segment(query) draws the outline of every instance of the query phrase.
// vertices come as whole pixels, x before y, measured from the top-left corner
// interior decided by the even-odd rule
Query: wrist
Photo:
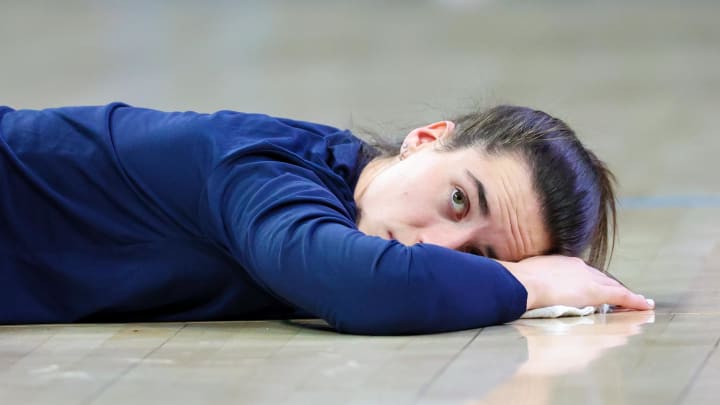
[[[514,262],[498,261],[498,262],[504,266],[518,281],[525,288],[527,295],[526,310],[534,309],[538,307],[537,303],[538,303],[537,293],[539,290],[537,286],[537,280],[531,273],[527,272],[521,264]]]

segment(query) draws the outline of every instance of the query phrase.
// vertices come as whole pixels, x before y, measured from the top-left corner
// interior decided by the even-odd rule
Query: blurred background
[[[166,110],[212,111],[226,109],[266,113],[357,129],[366,128],[397,138],[415,126],[498,103],[514,103],[542,109],[565,120],[619,177],[620,237],[610,271],[630,286],[659,303],[651,318],[620,325],[620,338],[613,322],[626,323],[628,314],[595,317],[592,325],[561,336],[556,332],[530,329],[539,352],[533,355],[533,339],[504,326],[411,340],[370,339],[318,332],[276,323],[189,326],[166,346],[164,338],[177,335],[179,326],[152,325],[145,327],[3,329],[0,399],[55,398],[55,403],[77,403],[77,398],[100,398],[92,403],[127,403],[129,398],[151,402],[158,398],[191,401],[204,395],[257,395],[261,397],[320,398],[324,388],[341,400],[395,394],[431,398],[476,398],[517,366],[527,349],[530,358],[545,358],[552,378],[514,378],[497,388],[502,395],[524,395],[534,403],[712,403],[718,396],[720,309],[720,133],[720,1],[424,0],[386,1],[308,0],[304,1],[156,0],[150,1],[0,0],[0,104],[22,109],[117,102]],[[125,354],[149,356],[142,366],[126,365]],[[97,380],[79,380],[86,366]],[[639,323],[653,322],[637,337]]]
[[[521,1],[459,0],[353,1],[324,0],[288,1],[162,0],[96,1],[2,0],[0,18],[0,104],[28,108],[121,101],[157,109],[211,111],[226,109],[258,112],[326,123],[345,128],[368,127],[389,136],[402,136],[408,128],[495,103],[515,103],[542,109],[567,121],[618,175],[621,194],[631,207],[658,204],[720,205],[717,155],[720,145],[716,122],[720,100],[720,1]]]

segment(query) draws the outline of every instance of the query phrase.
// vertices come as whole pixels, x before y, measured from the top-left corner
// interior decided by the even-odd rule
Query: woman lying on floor
[[[541,111],[505,105],[414,129],[398,147],[364,142],[350,132],[314,123],[228,111],[212,114],[170,113],[115,104],[101,107],[71,107],[33,111],[0,107],[0,324],[39,323],[232,320],[320,317],[341,332],[373,334],[427,333],[480,327],[513,321],[529,309],[559,304],[573,306],[611,304],[642,311],[652,305],[602,272],[616,226],[611,173],[577,138],[565,123]]]

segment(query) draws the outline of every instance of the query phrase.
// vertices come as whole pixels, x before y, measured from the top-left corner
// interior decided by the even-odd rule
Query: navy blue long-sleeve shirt
[[[512,321],[524,312],[528,292],[503,266],[492,260],[428,244],[405,245],[358,232],[352,190],[365,163],[363,142],[347,131],[313,123],[228,111],[211,114],[161,112],[115,104],[99,107],[71,107],[33,111],[0,107],[0,324],[37,323],[217,320],[283,318],[303,313],[322,318],[339,331],[373,334],[424,333],[472,328]]]

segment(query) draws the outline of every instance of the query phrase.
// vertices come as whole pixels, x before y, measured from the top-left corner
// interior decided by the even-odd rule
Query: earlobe
[[[400,148],[399,158],[400,160],[404,160],[407,154],[408,149],[408,145],[405,141]]]

